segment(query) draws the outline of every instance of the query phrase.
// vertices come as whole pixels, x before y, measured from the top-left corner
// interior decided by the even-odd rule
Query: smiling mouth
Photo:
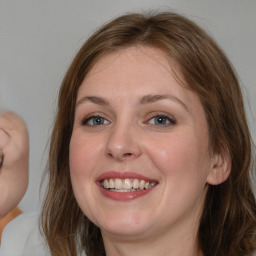
[[[141,179],[133,179],[125,178],[127,179],[113,178],[109,178],[111,179],[106,179],[102,180],[100,184],[102,188],[109,191],[118,192],[132,192],[144,190],[147,190],[156,186],[158,183],[154,181],[153,182]]]

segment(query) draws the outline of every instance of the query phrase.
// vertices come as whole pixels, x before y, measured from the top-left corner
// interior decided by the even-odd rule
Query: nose
[[[138,133],[136,133],[136,129],[130,126],[124,127],[124,125],[115,125],[117,126],[111,128],[108,135],[107,142],[105,148],[105,152],[107,156],[112,158],[118,161],[122,161],[135,159],[139,157],[142,153],[141,146],[140,146]]]

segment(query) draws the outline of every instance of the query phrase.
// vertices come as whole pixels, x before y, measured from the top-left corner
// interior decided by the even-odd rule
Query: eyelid
[[[91,120],[89,119],[96,118],[101,118],[105,120],[109,123],[111,122],[106,118],[105,118],[103,114],[92,113],[92,114],[87,115],[83,118],[82,118],[81,122],[80,122],[82,126],[85,126],[88,122],[89,121]],[[94,126],[92,125],[87,125],[90,126]]]
[[[163,117],[169,120],[170,124],[169,125],[175,125],[177,122],[176,118],[172,115],[166,113],[160,112],[153,112],[155,113],[150,113],[145,123],[148,123],[151,119],[159,117]],[[164,125],[167,126],[168,126],[168,125]]]

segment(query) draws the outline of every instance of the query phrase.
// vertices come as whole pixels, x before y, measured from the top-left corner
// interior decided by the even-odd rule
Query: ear
[[[231,160],[229,152],[227,149],[223,149],[221,153],[215,154],[213,155],[212,160],[211,169],[206,181],[208,184],[213,185],[218,185],[224,182],[229,177],[231,170]]]

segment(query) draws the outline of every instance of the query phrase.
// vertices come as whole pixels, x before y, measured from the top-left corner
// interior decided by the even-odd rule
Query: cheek
[[[73,132],[70,143],[69,159],[70,165],[70,173],[73,190],[76,198],[81,208],[88,203],[88,197],[91,197],[92,188],[95,184],[95,180],[96,176],[95,171],[98,161],[98,157],[99,145],[97,144],[97,140],[94,139],[92,144],[90,138],[86,137],[78,131],[77,132]]]
[[[166,210],[167,215],[166,217],[168,220],[170,212],[174,218],[181,216],[191,211],[191,209],[196,209],[196,213],[201,210],[204,198],[206,185],[206,181],[210,168],[209,161],[204,159],[209,159],[207,150],[208,148],[206,143],[191,134],[188,131],[186,134],[175,136],[171,136],[161,141],[152,141],[150,145],[148,145],[147,150],[153,164],[157,169],[161,175],[162,183],[164,187],[161,197],[162,208]]]
[[[93,173],[93,166],[96,165],[98,157],[98,153],[102,146],[97,138],[94,138],[92,141],[89,136],[85,137],[82,132],[77,131],[79,132],[73,132],[70,143],[69,159],[70,165],[70,169],[71,175],[75,176],[79,175],[87,176],[91,176]]]
[[[168,137],[156,140],[151,139],[151,142],[145,147],[150,158],[153,163],[158,169],[161,173],[164,179],[169,179],[175,183],[180,182],[189,182],[200,179],[200,182],[205,180],[207,175],[208,165],[209,162],[205,159],[208,159],[208,145],[207,141],[203,137],[199,138],[193,133],[186,132],[186,133],[177,134],[173,134]]]
[[[97,164],[98,154],[97,144],[95,138],[93,145],[88,137],[85,139],[83,134],[79,132],[73,132],[70,143],[69,159],[70,165],[70,176],[74,194],[78,204],[83,212],[88,216],[93,216],[90,209],[93,208],[93,200],[95,196],[93,188],[95,185],[95,169]]]

